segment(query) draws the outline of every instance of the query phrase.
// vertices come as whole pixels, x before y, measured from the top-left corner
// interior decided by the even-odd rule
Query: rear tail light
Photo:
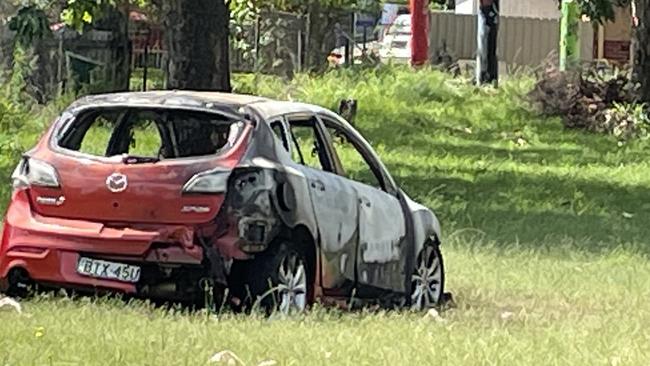
[[[199,173],[195,175],[184,185],[183,190],[184,193],[211,194],[224,193],[227,191],[228,181],[232,170],[220,169],[215,169],[208,171]]]
[[[12,184],[14,189],[23,189],[31,186],[35,186],[51,188],[59,188],[60,184],[57,171],[54,167],[49,164],[42,161],[25,157],[21,161],[12,174]]]

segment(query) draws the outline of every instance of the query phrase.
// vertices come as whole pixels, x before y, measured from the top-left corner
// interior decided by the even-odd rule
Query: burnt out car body
[[[14,292],[33,283],[56,287],[116,291],[140,296],[184,300],[202,297],[209,282],[221,293],[226,289],[235,303],[249,303],[258,299],[269,305],[268,294],[275,293],[273,305],[284,311],[305,308],[311,301],[349,298],[374,299],[395,296],[419,308],[439,302],[443,289],[444,271],[439,250],[440,226],[433,212],[411,200],[400,190],[369,144],[341,116],[316,106],[234,94],[170,91],[89,96],[74,103],[57,119],[34,149],[26,153],[13,175],[14,192],[5,219],[0,250],[0,288]]]

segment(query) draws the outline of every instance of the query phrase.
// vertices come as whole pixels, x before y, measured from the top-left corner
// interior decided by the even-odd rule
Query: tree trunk
[[[105,92],[128,91],[129,87],[131,72],[130,68],[131,52],[128,28],[129,24],[128,9],[119,9],[108,5],[105,10],[105,15],[95,23],[95,29],[110,31],[113,37],[111,43],[111,59],[108,63],[110,70],[106,70],[106,80],[110,80],[108,81]]]
[[[167,89],[196,90],[231,91],[229,55],[229,10],[224,0],[164,0],[163,5],[163,14],[165,29],[165,40],[168,51],[167,84]]]
[[[634,72],[636,80],[641,84],[640,96],[641,102],[650,103],[650,0],[637,0],[637,16],[639,19],[639,24],[636,30],[636,46]]]

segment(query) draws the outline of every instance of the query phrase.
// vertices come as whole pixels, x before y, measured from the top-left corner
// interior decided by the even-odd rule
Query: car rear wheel
[[[247,308],[261,307],[267,313],[277,312],[288,315],[304,312],[308,307],[311,297],[311,290],[313,282],[312,268],[303,249],[292,243],[283,241],[276,245],[272,245],[267,252],[259,255],[253,260],[244,262],[238,262],[236,271],[245,281],[239,281],[239,290],[233,289],[234,294],[243,294],[240,299],[244,300],[243,305]]]
[[[411,288],[411,309],[417,311],[423,311],[439,304],[442,298],[444,290],[444,268],[443,259],[438,245],[427,243],[417,257],[415,269],[412,275]]]

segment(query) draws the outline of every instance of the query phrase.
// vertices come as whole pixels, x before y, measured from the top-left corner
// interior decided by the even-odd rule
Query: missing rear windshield
[[[126,156],[143,161],[152,161],[167,159],[197,157],[217,154],[230,148],[238,138],[243,128],[243,123],[212,113],[178,110],[130,109],[122,108],[118,109],[102,109],[83,112],[67,129],[58,143],[61,148],[101,157]]]

